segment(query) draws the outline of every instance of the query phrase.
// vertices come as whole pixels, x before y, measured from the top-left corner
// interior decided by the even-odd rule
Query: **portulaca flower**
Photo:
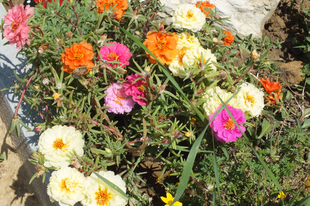
[[[202,28],[206,21],[206,18],[203,12],[198,8],[196,8],[196,6],[192,4],[182,4],[178,6],[177,7],[172,18],[173,24],[175,27],[180,28],[185,28],[193,31],[196,32]]]
[[[86,179],[82,173],[73,168],[65,167],[53,172],[52,172],[47,189],[47,193],[52,201],[58,201],[61,206],[65,205],[69,205],[72,206],[76,203],[80,201],[84,198],[83,193],[83,187],[85,183]]]
[[[218,87],[208,89],[204,94],[202,97],[205,103],[203,103],[203,107],[205,114],[206,117],[209,118],[209,116],[215,112],[222,103],[221,100],[224,102],[226,102],[233,94],[233,93],[222,90],[220,87],[216,86]],[[228,105],[233,106],[231,107],[239,108],[239,104],[234,96],[228,103]]]
[[[85,198],[81,201],[84,206],[125,206],[127,203],[127,199],[118,193],[113,189],[107,185],[94,174],[90,174],[92,175],[88,177],[86,183],[85,181],[84,192]],[[119,175],[115,175],[114,172],[110,171],[100,171],[99,174],[100,175],[116,185],[117,186],[123,191],[126,192],[126,185],[125,183]]]
[[[182,50],[187,50],[194,49],[201,46],[198,38],[194,36],[193,36],[186,32],[183,32],[177,35],[179,38],[177,44],[177,49]]]
[[[59,168],[68,166],[70,164],[69,159],[67,155],[72,152],[75,151],[78,156],[82,156],[84,151],[83,152],[84,141],[82,138],[82,134],[72,126],[65,126],[57,125],[48,129],[42,133],[39,139],[39,151],[44,155],[45,159],[44,166],[49,167],[54,167]]]
[[[251,116],[255,117],[259,116],[264,107],[264,92],[261,91],[256,87],[252,84],[244,83],[240,86],[240,90],[236,96],[237,100],[239,104],[239,108],[244,112],[246,112],[250,114]]]

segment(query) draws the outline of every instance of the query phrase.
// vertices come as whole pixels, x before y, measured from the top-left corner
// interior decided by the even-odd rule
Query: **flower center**
[[[78,53],[76,54],[74,54],[74,59],[77,60],[81,60],[84,56],[84,54]]]
[[[170,206],[172,204],[173,200],[168,200],[167,204]]]
[[[230,118],[225,122],[224,126],[226,130],[231,130],[235,129],[235,125],[232,119]]]
[[[63,178],[60,184],[60,188],[62,192],[65,191],[63,192],[70,193],[75,193],[75,192],[74,188],[79,184],[76,182],[70,182],[69,183],[68,178],[64,178],[64,180]]]
[[[58,138],[54,141],[53,146],[54,149],[58,149],[62,150],[62,149],[67,147],[69,146],[64,143],[62,138]]]
[[[181,64],[182,62],[182,60],[184,56],[186,53],[186,51],[180,51],[178,55],[178,60]]]
[[[118,55],[116,53],[112,52],[107,55],[107,56],[110,61],[112,60],[116,60],[117,62],[118,58]]]
[[[14,19],[11,24],[11,27],[14,32],[19,26],[19,24],[17,23],[15,23]]]
[[[166,47],[166,43],[168,43],[164,40],[159,40],[158,39],[157,44],[158,49],[164,49]]]
[[[187,18],[190,19],[194,16],[193,11],[191,10],[189,10],[186,15]]]
[[[245,104],[250,106],[253,107],[253,106],[256,102],[254,96],[248,94],[248,91],[246,94],[245,100]]]
[[[114,5],[116,4],[116,0],[108,0],[107,3],[111,5],[111,4]]]
[[[97,201],[97,205],[104,206],[108,205],[110,201],[111,197],[112,199],[112,194],[107,192],[107,188],[104,189],[106,190],[101,190],[100,186],[97,192],[95,192],[96,197],[95,200]]]
[[[124,94],[121,92],[119,91],[121,90],[116,90],[116,96],[117,100],[115,102],[120,105],[122,105],[121,102],[121,100],[125,100]]]

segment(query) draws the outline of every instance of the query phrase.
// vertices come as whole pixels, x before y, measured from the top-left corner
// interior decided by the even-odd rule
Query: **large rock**
[[[210,2],[216,6],[219,16],[223,18],[225,17],[229,17],[231,21],[226,21],[220,26],[224,29],[228,30],[243,37],[247,36],[252,34],[254,38],[260,38],[262,35],[262,31],[264,27],[265,22],[269,19],[275,10],[280,0],[210,0]],[[164,5],[164,13],[160,13],[159,16],[167,17],[171,17],[177,5],[185,3],[194,3],[198,0],[160,0]],[[168,24],[172,22],[170,18],[168,18],[166,22]]]

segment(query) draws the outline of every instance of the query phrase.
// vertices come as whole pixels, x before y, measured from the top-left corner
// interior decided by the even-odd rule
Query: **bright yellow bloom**
[[[306,187],[310,187],[310,178],[309,176],[306,182]]]
[[[286,197],[286,196],[283,191],[281,195],[281,193],[280,191],[278,197],[281,201],[283,197],[283,201]]]
[[[57,100],[61,95],[62,94],[56,93],[55,93],[51,96],[55,99],[53,100]]]
[[[178,201],[177,201],[172,205],[170,204],[173,202],[174,198],[171,194],[167,192],[166,195],[168,197],[161,197],[162,200],[165,204],[166,202],[165,206],[182,206],[182,203]]]
[[[259,198],[259,202],[262,203],[263,199],[261,198]]]
[[[193,131],[189,131],[185,133],[185,136],[189,137],[193,136]]]

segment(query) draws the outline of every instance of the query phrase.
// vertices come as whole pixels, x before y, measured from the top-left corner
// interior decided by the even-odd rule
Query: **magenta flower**
[[[126,95],[131,96],[132,96],[133,100],[134,101],[138,103],[139,105],[143,106],[148,104],[145,88],[146,90],[147,86],[147,82],[141,79],[134,81],[138,78],[140,78],[142,77],[138,74],[133,74],[135,75],[130,75],[127,77],[128,81],[124,83],[124,87]],[[144,97],[142,98],[139,97]]]
[[[133,109],[134,105],[134,102],[132,98],[125,94],[125,92],[124,87],[120,84],[122,83],[114,83],[104,92],[108,94],[103,98],[105,99],[105,103],[104,106],[108,106],[111,107],[106,109],[106,110],[111,113],[120,114],[124,114],[124,112],[129,112]]]
[[[215,118],[210,124],[212,131],[213,134],[219,142],[235,142],[238,138],[242,136],[242,133],[234,123],[225,109],[223,109]],[[240,125],[244,123],[245,123],[246,119],[244,112],[240,109],[235,108],[230,106],[231,105],[226,105],[242,131],[243,132],[245,132],[245,127]],[[215,114],[217,112],[215,112],[209,116],[209,120],[211,120]],[[219,106],[217,110],[221,107]]]
[[[12,9],[8,10],[8,12],[4,19],[5,24],[4,29],[3,36],[9,41],[11,45],[16,43],[16,49],[20,49],[24,47],[25,43],[30,44],[29,37],[29,32],[31,28],[31,27],[27,25],[27,22],[30,17],[34,14],[34,8],[33,8],[28,5],[24,8],[24,5],[20,4],[13,7]]]
[[[118,43],[114,41],[109,43],[114,45],[108,45],[103,46],[100,50],[100,54],[101,54],[103,60],[110,61],[116,61],[121,63],[122,64],[118,64],[123,68],[129,65],[129,61],[128,61],[132,55],[130,52],[130,51],[125,45]],[[118,65],[114,64],[113,63],[113,68],[114,68]],[[107,65],[110,67],[111,66],[111,62]],[[99,56],[98,55],[98,60],[102,59]]]

